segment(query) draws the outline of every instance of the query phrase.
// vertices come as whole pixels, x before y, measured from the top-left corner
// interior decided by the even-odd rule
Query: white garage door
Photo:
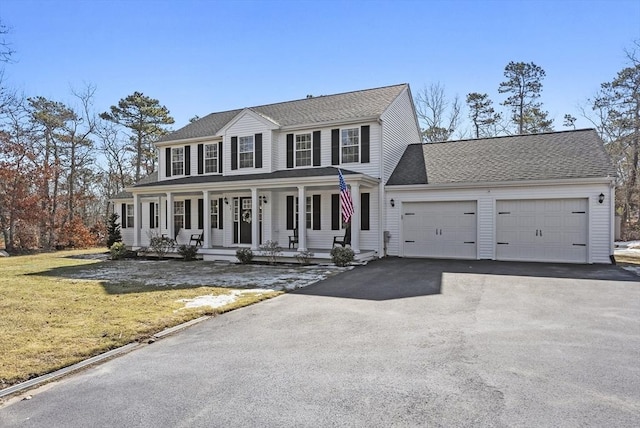
[[[588,227],[587,199],[549,199],[547,200],[523,200],[497,201],[496,240],[496,260],[504,260],[587,263]]]
[[[403,204],[402,228],[403,238],[403,256],[410,257],[457,258],[468,258],[473,259],[477,258],[476,245],[477,236],[476,229],[476,201],[456,201],[454,202],[412,202]]]

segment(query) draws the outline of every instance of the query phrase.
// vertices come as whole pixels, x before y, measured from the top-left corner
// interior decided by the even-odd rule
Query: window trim
[[[171,147],[171,175],[176,176],[185,175],[185,147]],[[179,155],[180,151],[182,156],[182,160],[174,160],[174,153]],[[179,173],[176,172],[176,167],[181,164],[181,172]]]
[[[309,167],[313,166],[313,133],[306,133],[294,134],[293,148],[294,166],[295,168],[304,167]],[[304,165],[298,164],[298,154],[303,152],[308,152],[308,163]],[[303,136],[307,137],[308,148],[304,149],[298,149],[298,138]]]
[[[340,128],[339,152],[340,156],[340,163],[343,164],[356,163],[360,163],[361,157],[361,149],[362,145],[361,138],[361,129],[358,127],[353,127],[349,128]],[[344,161],[345,155],[344,150],[348,147],[357,147],[357,150],[355,154],[357,158],[356,160]],[[350,131],[355,131],[357,135],[357,144],[353,144],[347,145],[344,144],[345,140],[345,133]],[[347,134],[347,140],[349,137]]]
[[[246,136],[238,136],[238,169],[244,169],[255,168],[255,139],[254,135],[250,135]],[[251,153],[251,166],[247,165],[243,166],[243,162],[242,155]],[[243,140],[249,140],[250,138],[251,144],[251,151],[242,151],[242,146]]]
[[[153,202],[154,206],[154,225],[152,225],[151,229],[158,229],[159,227],[159,220],[160,222],[159,215],[159,203],[157,202]]]
[[[176,201],[174,199],[173,204],[174,204],[173,211],[173,215],[174,233],[178,233],[180,229],[185,229],[185,205],[186,205],[184,200]],[[178,228],[178,218],[182,219],[181,220],[181,224]],[[181,208],[180,213],[178,209],[180,206],[181,203]]]
[[[211,225],[212,228],[219,229],[219,200],[216,198],[210,200],[210,208],[209,212]]]
[[[218,168],[219,163],[218,142],[214,143],[204,144],[203,151],[203,169],[205,174],[215,174],[219,173]],[[209,157],[207,155],[207,148],[212,148],[215,152],[215,156]],[[212,162],[213,167],[211,171],[207,169],[207,161]]]
[[[134,204],[129,204],[128,202],[126,205],[126,218],[125,220],[126,228],[130,228],[134,227],[134,216],[135,218],[134,211]]]

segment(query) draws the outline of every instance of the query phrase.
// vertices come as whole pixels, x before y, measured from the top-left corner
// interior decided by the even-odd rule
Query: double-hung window
[[[184,175],[184,147],[180,147],[176,148],[171,148],[171,157],[172,175]]]
[[[349,128],[347,129],[342,129],[341,134],[341,145],[342,163],[359,163],[360,140],[359,135],[360,128]]]
[[[132,204],[127,204],[126,207],[126,218],[125,227],[134,227],[134,205]]]
[[[204,173],[218,173],[218,144],[208,144],[204,146]]]
[[[159,205],[156,201],[153,206],[154,206],[154,216],[152,222],[151,228],[155,229],[159,227]]]
[[[239,168],[254,168],[254,136],[246,136],[244,137],[239,137],[239,151],[238,149],[239,157]]]
[[[219,216],[219,203],[218,199],[212,199],[210,202],[210,207],[211,227],[214,228],[219,228],[218,222]]]
[[[174,201],[174,232],[177,233],[180,229],[184,228],[185,210],[185,205],[184,201]]]
[[[295,137],[295,162],[297,167],[304,166],[310,166],[312,163],[312,141],[311,134],[310,133],[306,134],[297,134]]]

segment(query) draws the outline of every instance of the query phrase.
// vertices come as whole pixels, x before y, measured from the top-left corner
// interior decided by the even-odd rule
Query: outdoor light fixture
[[[225,204],[227,204],[228,206],[229,202],[228,199],[225,195],[224,200]]]
[[[599,196],[598,201],[601,205],[604,202],[605,196],[602,192]]]
[[[260,199],[262,203],[267,204],[267,197],[265,196],[260,196]]]
[[[393,198],[390,200],[390,204],[392,208],[393,207],[395,206],[395,202]]]

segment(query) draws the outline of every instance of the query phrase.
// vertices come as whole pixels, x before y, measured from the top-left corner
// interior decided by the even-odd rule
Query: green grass
[[[88,250],[82,250],[4,258],[0,259],[0,389],[55,370],[128,343],[146,338],[164,329],[204,315],[224,312],[282,294],[278,292],[242,295],[236,302],[218,309],[206,308],[187,309],[177,300],[206,295],[228,294],[231,289],[207,286],[189,287],[166,287],[142,286],[137,283],[106,284],[102,281],[67,278],[64,274],[80,269],[84,270],[98,261],[68,258],[73,255],[86,254]],[[96,253],[105,250],[91,250]]]

